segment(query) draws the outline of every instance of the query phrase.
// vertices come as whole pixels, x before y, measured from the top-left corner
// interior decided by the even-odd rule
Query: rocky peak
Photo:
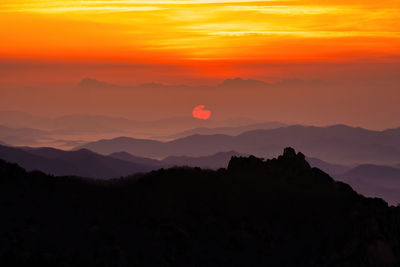
[[[286,147],[283,152],[283,157],[286,158],[292,158],[296,157],[296,153],[294,149],[290,147]]]
[[[299,151],[296,155],[296,151],[290,147],[286,147],[281,155],[276,159],[264,161],[263,159],[254,156],[244,157],[232,157],[228,165],[228,170],[232,170],[254,171],[258,170],[261,168],[269,167],[276,168],[283,168],[292,171],[296,172],[306,170],[311,168],[309,164],[305,159],[305,155]]]

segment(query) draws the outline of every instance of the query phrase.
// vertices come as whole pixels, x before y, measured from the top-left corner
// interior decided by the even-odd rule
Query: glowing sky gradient
[[[372,58],[376,60],[386,60],[400,54],[400,0],[334,0],[328,1],[306,0],[273,1],[217,0],[140,0],[76,1],[2,0],[0,4],[0,33],[2,37],[0,44],[0,57],[4,59],[31,59],[69,61],[114,62],[150,62],[159,63],[185,61],[191,62],[213,60],[265,61],[344,61]]]
[[[400,96],[400,0],[394,0],[263,0],[110,0],[98,1],[0,0],[0,105],[2,109],[19,110],[45,115],[54,114],[84,113],[109,114],[137,119],[157,119],[162,117],[190,115],[194,106],[203,104],[212,111],[212,119],[222,120],[234,117],[247,117],[259,120],[278,120],[288,122],[315,124],[347,123],[353,125],[362,125],[373,128],[398,127],[400,115],[398,100]],[[168,85],[128,90],[83,89],[75,86],[85,77],[120,85],[136,85],[155,82]],[[279,84],[257,90],[250,85],[223,87],[219,86],[225,79],[238,77]]]

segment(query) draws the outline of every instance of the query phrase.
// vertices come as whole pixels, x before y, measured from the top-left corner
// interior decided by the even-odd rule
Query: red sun
[[[193,109],[192,114],[194,118],[205,120],[209,119],[211,115],[211,111],[209,110],[204,110],[205,106],[204,105],[200,105],[198,106],[197,106]]]

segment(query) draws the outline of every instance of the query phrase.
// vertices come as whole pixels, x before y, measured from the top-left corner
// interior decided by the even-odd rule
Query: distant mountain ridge
[[[45,138],[48,136],[49,132],[42,130],[30,128],[13,128],[0,125],[0,140],[6,143],[16,145],[30,145],[36,143],[38,139]]]
[[[152,166],[156,168],[160,167],[166,167],[165,163],[164,165],[162,161],[163,160],[158,160],[149,158],[145,158],[133,155],[129,153],[122,151],[120,152],[116,152],[109,155],[107,156],[114,158],[126,161],[131,162],[142,164],[148,166]]]
[[[114,152],[124,151],[146,157],[160,158],[170,156],[205,156],[220,152],[233,150],[262,157],[276,155],[283,147],[291,145],[307,152],[312,157],[323,159],[333,163],[349,165],[368,163],[386,165],[397,164],[400,157],[400,133],[389,131],[374,131],[342,125],[337,125],[326,127],[305,126],[295,125],[273,129],[248,131],[236,136],[232,136],[220,134],[208,135],[193,135],[166,142],[144,139],[137,139],[126,137],[121,137],[90,142],[75,149],[86,148],[102,154],[110,154]]]
[[[393,205],[397,205],[400,204],[400,168],[396,168],[388,166],[383,166],[368,164],[363,164],[351,169],[346,172],[342,174],[337,176],[337,179],[347,183],[353,187],[356,190],[366,196],[371,196],[383,198],[389,203]]]
[[[266,122],[262,123],[257,123],[240,126],[232,127],[222,127],[210,128],[204,127],[200,128],[196,128],[188,130],[168,136],[166,137],[169,139],[173,139],[185,137],[192,135],[198,134],[203,135],[224,134],[229,135],[238,135],[244,132],[252,130],[261,129],[273,129],[288,126],[287,124],[278,122]]]
[[[76,86],[82,88],[100,88],[117,87],[121,87],[118,85],[109,83],[86,77],[87,78],[82,79]]]
[[[354,166],[343,165],[339,164],[332,164],[317,158],[307,157],[306,159],[310,164],[312,167],[316,167],[322,170],[330,175],[335,178],[352,169]]]
[[[130,154],[126,152],[118,152],[110,154],[109,156],[119,159],[136,163],[142,164],[156,168],[166,168],[176,166],[181,166],[198,167],[206,169],[213,169],[224,168],[228,165],[229,161],[232,157],[239,156],[248,156],[247,154],[241,153],[234,151],[230,151],[226,152],[219,152],[215,154],[200,157],[178,156],[169,156],[161,160],[157,160],[153,159],[138,157]]]
[[[202,86],[208,88],[216,87],[217,88],[237,88],[246,87],[247,89],[271,87],[276,87],[296,85],[315,84],[322,84],[326,82],[318,79],[309,80],[295,79],[284,79],[272,82],[269,82],[248,78],[235,77],[237,78],[228,78],[224,79],[220,84],[214,85]],[[182,84],[173,84],[173,85],[154,82],[150,82],[134,85],[121,85],[104,81],[99,80],[94,78],[86,77],[79,81],[76,86],[79,87],[93,88],[106,89],[126,89],[155,88],[189,88],[194,86]]]
[[[225,127],[227,128],[244,127],[250,124],[255,124],[259,122],[246,118],[240,118],[220,120],[208,119],[210,120],[201,120],[195,119],[189,114],[186,116],[178,116],[144,121],[140,120],[135,120],[117,116],[82,114],[72,114],[53,117],[45,117],[33,116],[27,113],[12,111],[0,111],[0,125],[15,131],[31,128],[32,130],[43,131],[49,134],[78,134],[95,132],[96,133],[111,133],[128,134],[138,136],[146,135],[147,136],[154,136],[156,132],[159,135],[170,135],[190,129],[199,128],[208,128]]]
[[[217,86],[222,87],[261,87],[271,85],[267,83],[262,81],[251,79],[236,78],[232,79],[228,78],[229,79],[226,79],[221,83]]]
[[[128,175],[140,172],[146,172],[154,169],[154,167],[126,161],[120,160],[95,153],[86,149],[82,149],[75,151],[64,151],[51,148],[17,148],[4,146],[0,145],[0,158],[10,162],[19,164],[28,170],[39,170],[46,173],[60,176],[71,175],[93,178],[106,179]]]
[[[184,156],[176,157],[170,157],[160,160],[135,156],[125,152],[117,152],[107,156],[98,154],[86,149],[82,149],[74,151],[67,151],[51,148],[12,147],[0,145],[0,158],[9,162],[16,163],[30,171],[35,170],[39,170],[49,174],[62,176],[69,175],[79,176],[91,178],[107,179],[130,175],[141,172],[145,172],[162,168],[168,168],[174,166],[186,166],[216,169],[226,167],[232,156],[242,156],[246,154],[233,151],[216,153],[217,154],[201,157],[188,157]]]
[[[171,156],[167,157],[162,161],[166,164],[170,166],[184,166],[197,167],[213,169],[224,168],[227,166],[232,157],[239,157],[250,156],[247,154],[241,153],[234,151],[230,151],[226,152],[220,152],[213,155],[207,156],[198,157],[178,156]]]
[[[396,205],[400,203],[400,167],[384,165],[364,164],[353,166],[334,164],[329,163],[319,159],[306,157],[312,167],[318,168],[331,175],[335,180],[344,182],[350,185],[358,192],[368,197],[378,197],[383,199],[392,205]]]

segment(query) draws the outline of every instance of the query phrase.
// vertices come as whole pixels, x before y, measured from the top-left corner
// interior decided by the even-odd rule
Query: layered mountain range
[[[249,156],[247,154],[234,151],[220,152],[212,155],[195,157],[185,156],[169,156],[161,160],[136,156],[125,152],[116,152],[109,155],[102,155],[86,149],[82,149],[74,151],[66,151],[49,148],[13,147],[0,145],[0,158],[20,165],[30,171],[39,170],[52,175],[64,176],[68,175],[79,176],[98,179],[110,179],[169,167],[178,166],[200,167],[206,169],[214,169],[225,168],[228,164],[231,158],[237,156]],[[400,169],[396,166],[363,164],[354,166],[329,163],[319,159],[311,157],[307,157],[307,161],[314,167],[316,167],[330,174],[334,179],[348,183],[359,192],[367,196],[384,198],[384,200],[393,205],[400,203]]]
[[[381,131],[374,131],[342,125],[337,125],[326,127],[319,127],[295,125],[270,129],[264,129],[248,131],[235,136],[222,134],[204,135],[197,134],[169,141],[162,141],[124,137],[120,137],[112,139],[106,139],[88,143],[77,147],[77,149],[85,148],[103,154],[108,154],[123,151],[136,155],[140,155],[146,157],[161,158],[169,156],[204,156],[220,152],[233,150],[243,153],[251,154],[261,157],[269,157],[277,155],[284,147],[291,145],[306,152],[311,157],[315,157],[329,162],[348,165],[368,163],[387,165],[398,164],[400,157],[400,128]]]

